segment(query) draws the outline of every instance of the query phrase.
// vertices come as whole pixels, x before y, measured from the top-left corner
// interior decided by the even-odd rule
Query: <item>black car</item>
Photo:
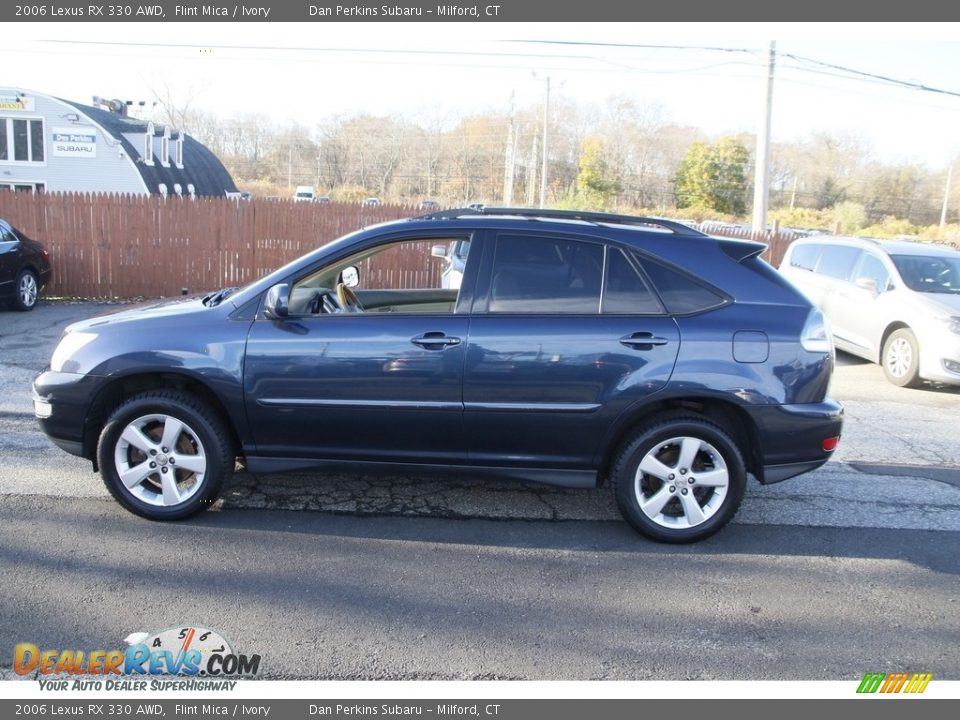
[[[94,461],[114,497],[130,511],[154,519],[182,519],[215,501],[240,457],[249,472],[344,469],[417,473],[441,471],[533,481],[572,487],[610,486],[625,518],[646,537],[669,542],[693,542],[716,532],[734,516],[744,494],[747,473],[768,484],[817,468],[828,460],[839,439],[843,410],[826,396],[834,362],[831,338],[819,310],[759,257],[764,244],[708,236],[681,224],[658,219],[573,212],[487,208],[447,211],[361,230],[331,243],[242,288],[135,309],[69,326],[45,371],[34,382],[34,408],[43,429],[61,448]],[[444,287],[436,246],[466,248],[458,287]],[[412,257],[419,270],[403,270]]]
[[[9,302],[15,309],[23,311],[32,310],[36,305],[41,290],[48,284],[52,274],[48,253],[42,244],[27,237],[4,220],[0,218],[0,303]]]

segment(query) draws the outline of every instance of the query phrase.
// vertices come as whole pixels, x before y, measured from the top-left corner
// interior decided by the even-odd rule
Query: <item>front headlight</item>
[[[65,370],[66,363],[71,360],[78,351],[95,339],[97,335],[93,333],[74,332],[67,334],[63,337],[53,353],[51,360],[51,370],[55,372],[74,371],[69,369]]]
[[[960,335],[960,317],[956,316],[943,316],[936,318],[945,325],[948,331],[954,334]]]

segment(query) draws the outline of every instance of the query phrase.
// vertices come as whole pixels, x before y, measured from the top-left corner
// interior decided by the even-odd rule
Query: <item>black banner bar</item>
[[[212,0],[208,2],[157,0],[142,2],[99,2],[95,0],[58,0],[54,2],[4,3],[0,10],[0,22],[94,21],[99,22],[313,22],[319,24],[337,22],[539,22],[835,22],[940,22],[960,20],[960,4],[931,0],[916,0],[910,3],[875,2],[866,7],[863,3],[810,0],[800,3],[773,3],[768,0],[688,0],[682,3],[650,2],[626,2],[619,0],[487,0],[454,3],[402,0],[391,2],[372,2],[368,0],[250,0],[240,3],[224,0]],[[857,27],[851,26],[851,37],[856,37]]]
[[[912,720],[955,716],[958,702],[954,700],[925,700],[913,702],[907,712],[902,702],[878,700],[733,700],[621,700],[349,700],[235,700],[212,697],[207,699],[163,700],[92,699],[88,700],[0,700],[0,718],[26,718],[77,717],[114,720],[156,716],[166,718],[268,718],[272,720],[309,720],[316,717],[355,720],[363,718],[391,719],[405,717],[451,720],[458,718],[480,718],[492,720],[629,720],[660,715],[675,718],[724,716],[728,713],[751,712],[750,717],[769,717],[775,713],[778,720],[804,719],[833,711],[869,714],[871,720],[900,720],[908,711]],[[854,703],[870,702],[869,709],[862,705],[855,708]]]

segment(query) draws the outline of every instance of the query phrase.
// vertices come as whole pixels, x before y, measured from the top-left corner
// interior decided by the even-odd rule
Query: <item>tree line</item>
[[[537,205],[542,171],[543,108],[535,106],[454,117],[424,114],[419,117],[355,114],[322,119],[311,125],[295,122],[279,126],[262,114],[245,114],[226,117],[169,102],[161,104],[166,118],[204,143],[222,160],[240,187],[259,195],[287,197],[295,185],[311,185],[338,200],[355,200],[374,195],[388,201],[415,203],[428,198],[449,206],[471,203]],[[580,105],[565,97],[552,101],[547,126],[547,203],[559,207],[585,207],[623,212],[645,211],[693,217],[741,218],[749,209],[752,191],[754,136],[746,134],[712,139],[699,128],[675,124],[661,106],[620,95],[597,105]],[[795,225],[823,224],[839,212],[849,225],[927,226],[939,222],[947,171],[930,169],[920,162],[882,162],[861,134],[812,131],[805,139],[771,145],[771,214]],[[957,191],[950,199],[950,222],[957,222]]]

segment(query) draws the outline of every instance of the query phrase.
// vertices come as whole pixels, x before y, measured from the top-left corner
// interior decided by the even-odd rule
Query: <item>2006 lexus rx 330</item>
[[[74,324],[66,329],[47,369],[34,380],[34,409],[45,432],[64,450],[92,460],[113,496],[130,511],[152,519],[183,519],[214,502],[239,460],[252,472],[344,468],[421,472],[437,469],[579,487],[609,485],[626,520],[647,537],[666,542],[690,542],[709,536],[730,521],[742,500],[748,472],[763,483],[778,482],[825,464],[839,439],[843,408],[826,396],[833,366],[832,340],[822,316],[804,296],[759,257],[763,244],[714,238],[668,220],[589,213],[486,208],[443,212],[368,228],[332,242],[243,288],[139,308]],[[443,287],[443,266],[454,252],[464,261],[458,287]],[[422,258],[423,272],[395,272],[399,259]]]

